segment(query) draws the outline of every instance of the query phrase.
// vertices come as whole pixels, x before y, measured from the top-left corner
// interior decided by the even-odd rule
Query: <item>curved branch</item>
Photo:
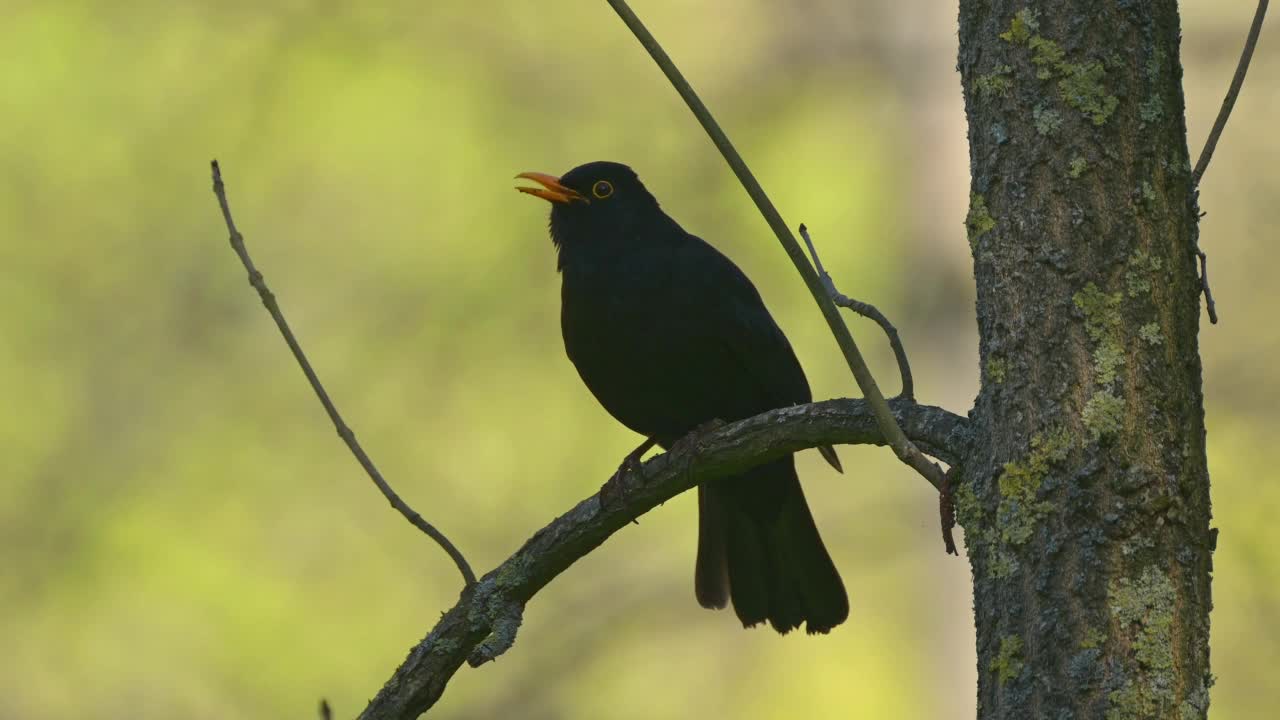
[[[218,162],[211,161],[213,188],[230,236],[230,243],[248,273],[248,281],[257,292],[264,306],[271,316],[333,424],[339,435],[378,489],[394,508],[412,524],[439,544],[452,559],[468,585],[476,583],[475,576],[464,556],[450,540],[399,497],[383,477],[355,437],[354,433],[342,418],[310,363],[283,314],[274,295],[267,286],[264,277],[257,269],[247,250],[243,237],[233,220]]]
[[[1199,183],[1211,159],[1240,92],[1257,43],[1268,6],[1270,0],[1259,0],[1252,23],[1233,78],[1216,119],[1203,147],[1192,174],[1192,187],[1198,188]],[[1208,316],[1213,325],[1219,321],[1207,274],[1207,256],[1199,247],[1197,230],[1196,236],[1195,251],[1200,263],[1200,278],[1201,290],[1205,298]]]
[[[1192,174],[1192,185],[1197,186],[1207,168],[1225,126],[1240,92],[1255,49],[1268,5],[1270,0],[1259,0],[1251,26],[1234,75],[1219,112],[1203,147]]]
[[[873,305],[849,297],[839,292],[832,278],[823,265],[805,224],[799,225],[799,234],[806,243],[818,274],[828,294],[836,305],[848,309],[857,314],[872,320],[885,332],[899,368],[901,381],[900,397],[914,401],[914,387],[912,374],[907,356],[896,327]]]
[[[619,488],[605,504],[597,492],[534,534],[514,555],[462,592],[458,602],[414,649],[361,715],[362,720],[402,720],[419,716],[440,699],[450,678],[466,661],[474,666],[495,658],[513,643],[525,604],[545,585],[638,516],[699,483],[739,474],[748,468],[792,452],[828,444],[886,444],[867,401],[842,399],[780,409],[710,430],[643,464],[639,471],[619,476]],[[920,447],[953,466],[962,461],[969,447],[969,420],[942,409],[896,399],[888,403],[898,423]]]
[[[877,384],[839,312],[791,231],[740,155],[704,104],[665,51],[624,0],[606,0],[649,53],[693,113],[736,175],[785,250],[822,312],[849,366],[857,384],[870,406],[889,446],[901,461],[914,469],[935,487],[942,487],[943,470],[922,454],[897,424]]]

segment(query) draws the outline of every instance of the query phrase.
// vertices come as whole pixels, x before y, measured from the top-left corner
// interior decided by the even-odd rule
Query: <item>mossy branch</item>
[[[439,701],[451,676],[466,662],[475,667],[493,659],[512,646],[525,605],[544,586],[637,517],[687,489],[706,482],[738,475],[747,469],[789,453],[834,443],[886,444],[872,410],[865,400],[841,399],[779,409],[707,431],[644,463],[637,471],[622,474],[605,502],[597,492],[540,530],[506,561],[463,590],[458,602],[414,649],[360,716],[361,720],[404,720],[417,717]],[[968,420],[942,409],[901,399],[888,402],[898,424],[929,453],[952,465],[964,456],[970,442]]]

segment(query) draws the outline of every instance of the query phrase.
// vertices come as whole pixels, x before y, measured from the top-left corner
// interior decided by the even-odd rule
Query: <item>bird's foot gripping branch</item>
[[[599,493],[603,504],[612,503],[623,490],[626,483],[640,472],[642,457],[658,443],[654,438],[648,438],[636,448],[625,456],[616,471],[602,486]]]

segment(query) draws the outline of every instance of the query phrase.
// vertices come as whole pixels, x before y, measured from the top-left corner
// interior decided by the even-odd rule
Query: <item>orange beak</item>
[[[519,173],[516,178],[528,179],[540,184],[542,188],[515,187],[520,192],[532,195],[554,203],[567,204],[573,201],[590,202],[576,191],[561,184],[558,177],[547,174],[534,172]]]

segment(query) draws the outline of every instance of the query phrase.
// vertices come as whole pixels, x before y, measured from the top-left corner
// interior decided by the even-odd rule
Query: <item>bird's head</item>
[[[658,215],[658,204],[630,167],[617,162],[597,161],[579,166],[559,177],[543,173],[525,172],[515,177],[531,180],[542,187],[516,187],[518,191],[552,202],[550,221],[552,239],[559,248],[590,242],[600,243],[621,240],[629,236],[645,218]]]

